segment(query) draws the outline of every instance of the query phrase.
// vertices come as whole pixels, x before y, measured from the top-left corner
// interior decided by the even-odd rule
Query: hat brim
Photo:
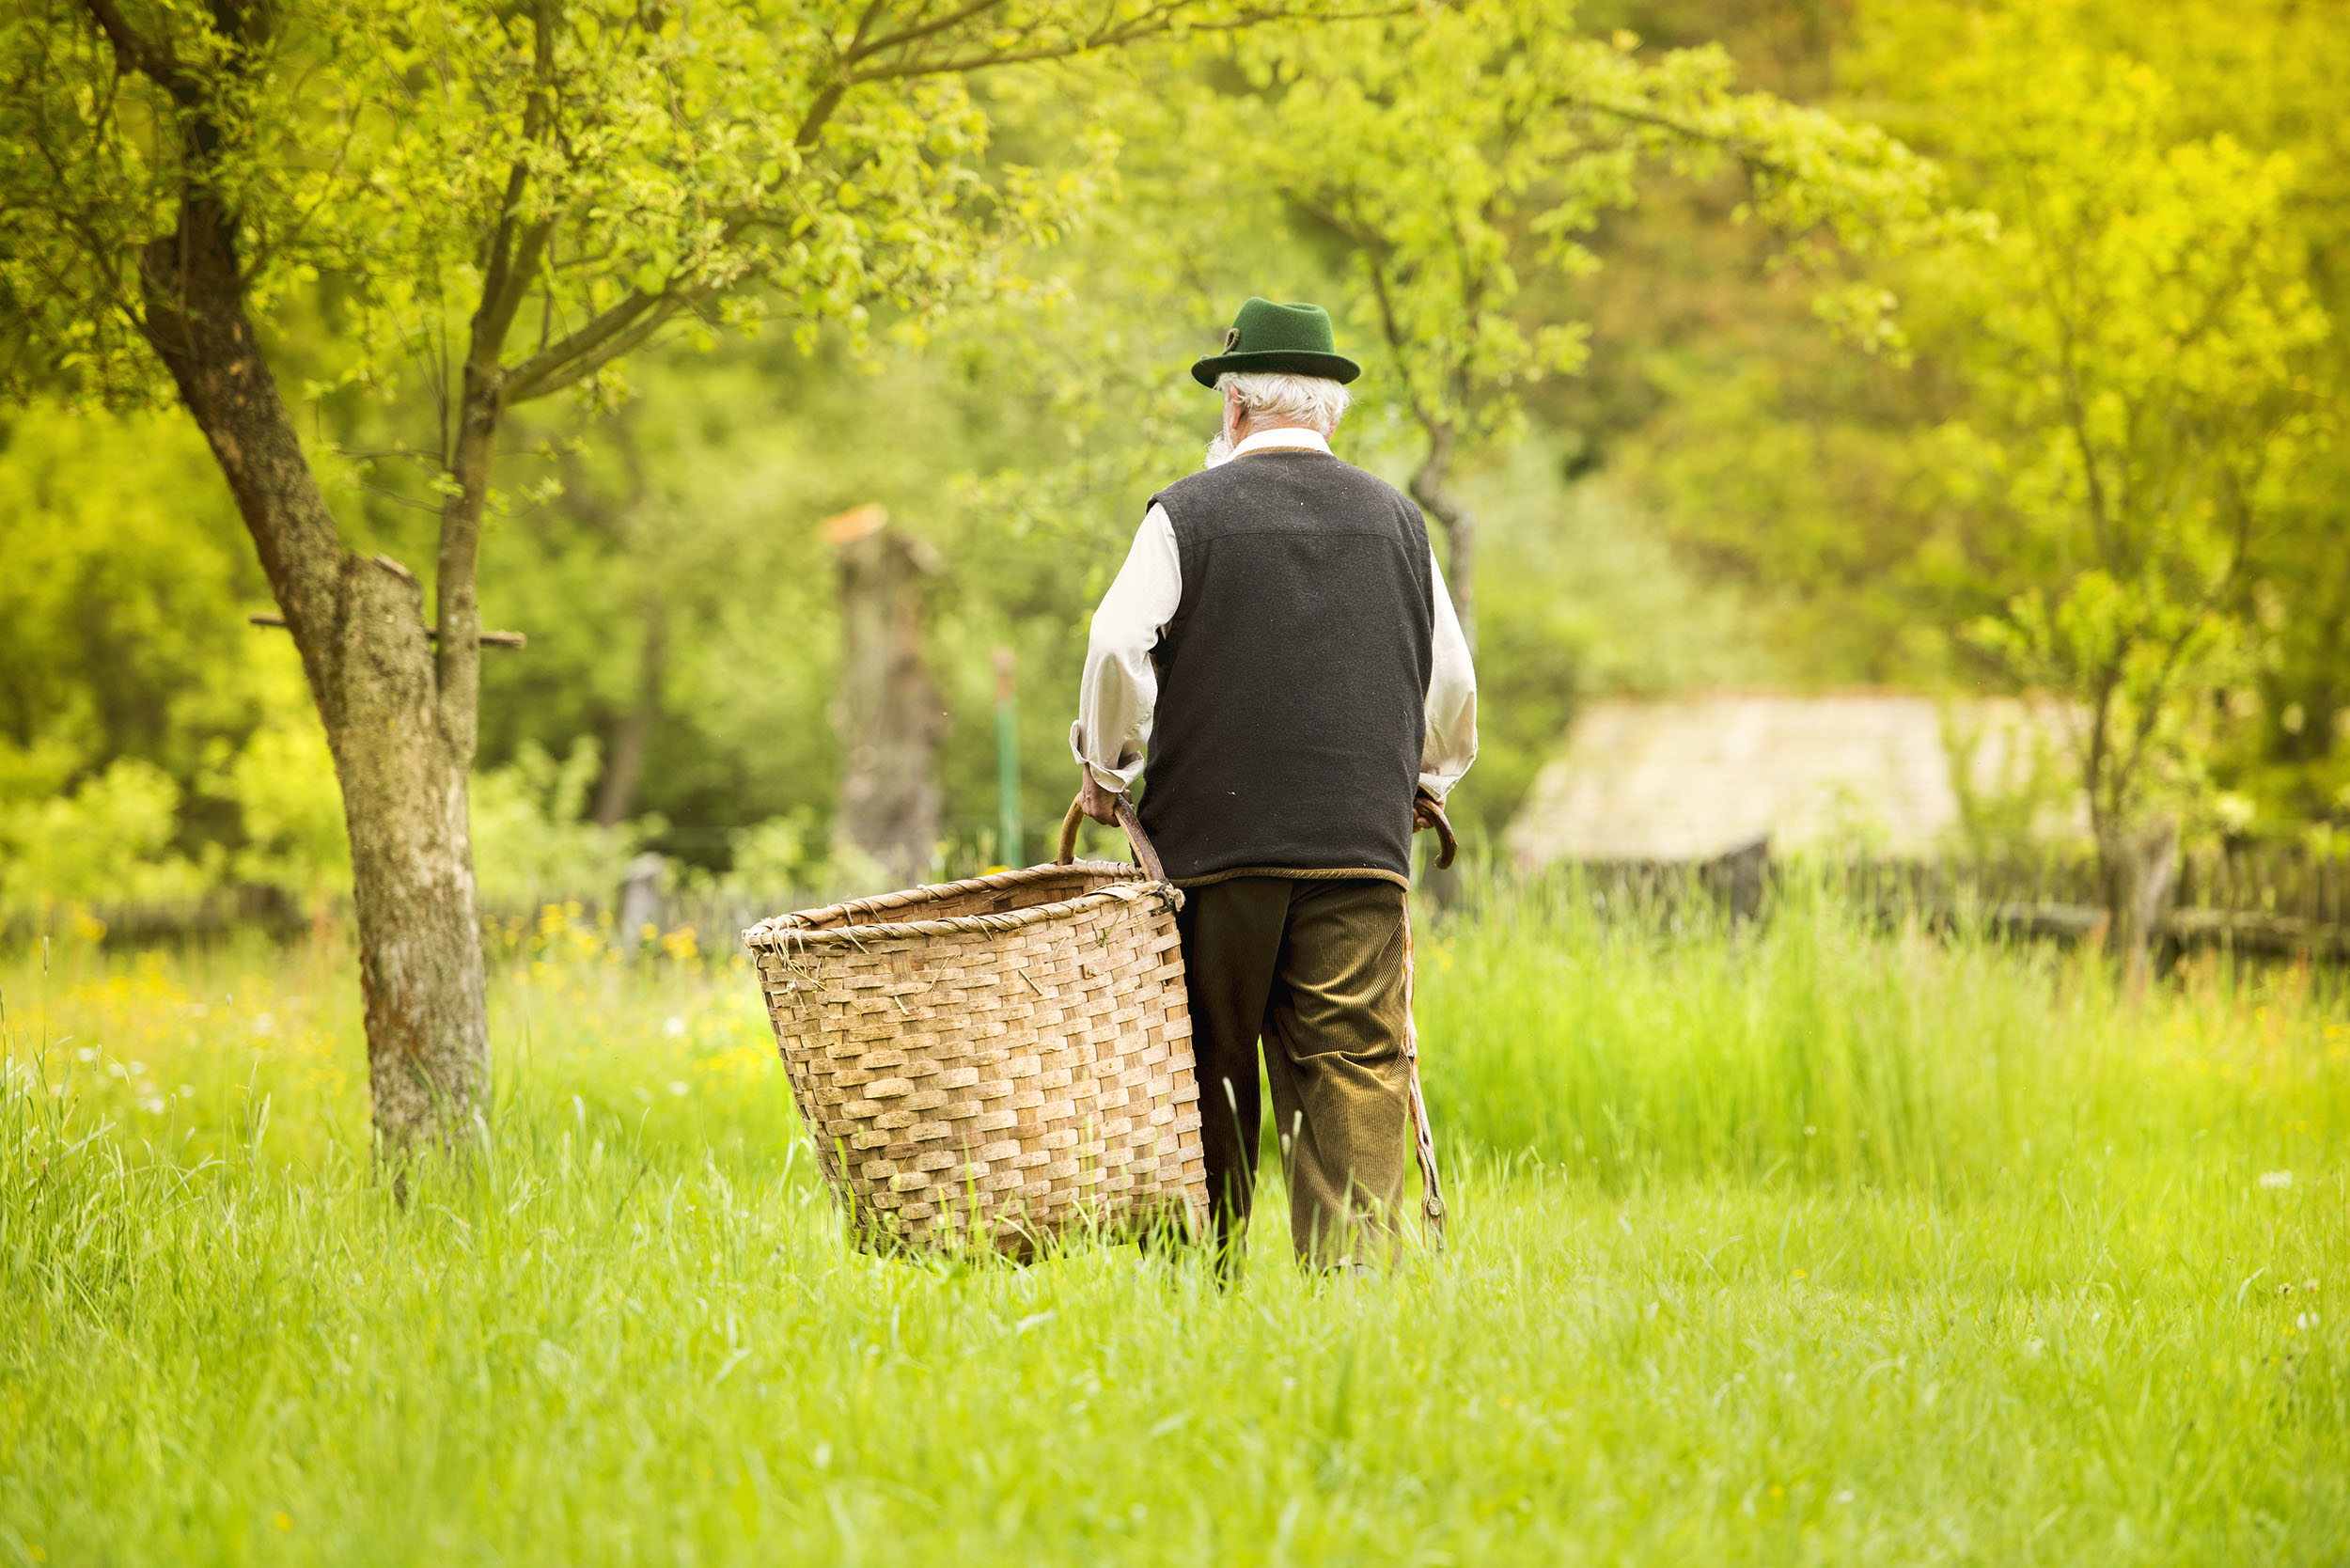
[[[1200,385],[1213,389],[1221,374],[1277,371],[1318,377],[1343,384],[1352,382],[1362,372],[1358,363],[1340,355],[1308,351],[1267,350],[1237,353],[1203,358],[1195,363],[1190,373]]]

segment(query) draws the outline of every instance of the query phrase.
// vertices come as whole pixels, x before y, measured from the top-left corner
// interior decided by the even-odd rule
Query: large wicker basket
[[[1076,1229],[1127,1235],[1158,1225],[1198,1234],[1207,1211],[1198,1100],[1175,915],[1183,895],[1166,882],[1130,806],[1120,813],[1142,867],[1072,861],[1077,809],[1064,823],[1059,862],[776,917],[745,932],[800,1114],[814,1141],[821,1167],[864,1245],[880,1249],[981,1246],[1026,1256],[1046,1237]]]

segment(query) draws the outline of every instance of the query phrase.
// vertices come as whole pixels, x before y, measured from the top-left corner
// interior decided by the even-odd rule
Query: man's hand
[[[1440,808],[1434,797],[1424,791],[1416,794],[1413,803],[1413,828],[1416,833],[1436,827],[1443,819]]]
[[[1414,833],[1432,828],[1437,833],[1440,846],[1435,864],[1438,870],[1449,870],[1457,855],[1457,840],[1439,799],[1423,785],[1415,793],[1413,816]]]
[[[1098,783],[1089,767],[1081,767],[1081,783],[1078,800],[1079,808],[1087,817],[1103,825],[1116,825],[1118,820],[1116,810],[1117,795],[1105,790]]]

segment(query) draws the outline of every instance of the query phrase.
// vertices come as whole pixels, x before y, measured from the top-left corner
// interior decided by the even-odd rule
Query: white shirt
[[[1071,729],[1073,754],[1104,790],[1123,792],[1140,776],[1152,728],[1158,685],[1150,653],[1180,605],[1183,584],[1176,537],[1165,508],[1153,504],[1135,537],[1128,557],[1093,615],[1079,698],[1079,715]],[[1441,800],[1466,772],[1476,756],[1475,680],[1470,654],[1432,548],[1434,622],[1420,783]],[[1233,448],[1232,460],[1271,448],[1330,450],[1321,434],[1305,428],[1282,428],[1251,434]]]

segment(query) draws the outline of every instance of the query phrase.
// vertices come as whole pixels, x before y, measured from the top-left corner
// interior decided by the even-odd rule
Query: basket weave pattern
[[[831,1186],[846,1201],[861,1242],[878,1247],[986,1246],[1026,1254],[1045,1235],[1077,1226],[1122,1231],[1162,1222],[1197,1233],[1207,1213],[1200,1121],[1172,888],[1143,881],[1133,866],[1081,862],[1016,870],[778,917],[745,932],[796,1102]]]

